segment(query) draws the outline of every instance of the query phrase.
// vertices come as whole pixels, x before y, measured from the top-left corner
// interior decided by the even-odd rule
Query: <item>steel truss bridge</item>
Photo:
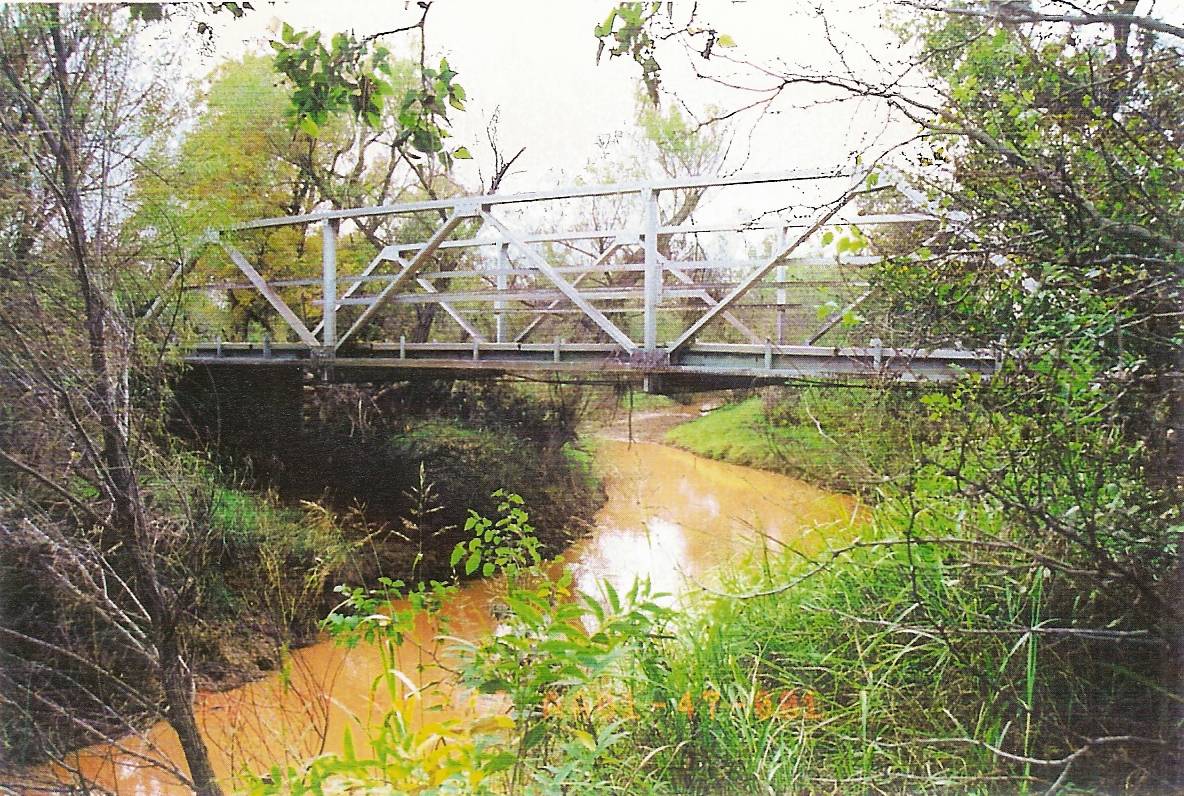
[[[651,391],[696,390],[810,379],[864,379],[905,382],[949,380],[968,373],[989,374],[999,365],[1000,351],[885,345],[872,324],[858,325],[858,316],[876,303],[858,271],[879,258],[829,253],[848,230],[936,221],[932,212],[871,215],[853,209],[856,197],[894,187],[857,168],[573,187],[542,192],[469,196],[319,212],[253,221],[208,234],[205,244],[217,247],[236,270],[237,281],[184,284],[188,310],[214,320],[203,339],[186,350],[186,362],[222,368],[295,369],[337,381],[374,381],[429,377],[469,378],[510,373],[559,373],[642,382]],[[234,291],[256,292],[282,323],[273,328],[286,342],[261,334],[250,340],[216,325]],[[300,246],[320,247],[320,266],[266,263],[260,238],[295,229]],[[769,209],[735,221],[755,201]],[[718,217],[721,205],[730,218],[704,221],[713,208]],[[429,335],[413,333],[427,313]]]

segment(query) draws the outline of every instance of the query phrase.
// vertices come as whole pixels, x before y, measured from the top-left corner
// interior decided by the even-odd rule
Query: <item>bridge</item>
[[[170,288],[179,288],[200,339],[187,346],[185,362],[216,368],[313,373],[329,381],[385,381],[424,377],[471,378],[512,373],[629,380],[661,392],[779,383],[795,379],[858,379],[894,382],[945,381],[970,373],[989,374],[999,365],[1001,351],[914,347],[877,332],[875,293],[860,272],[879,258],[861,254],[864,230],[890,225],[935,224],[933,212],[871,214],[854,209],[860,199],[895,187],[867,169],[849,168],[571,187],[552,191],[452,197],[256,220],[207,234],[206,263],[220,263],[229,280],[190,282],[184,269],[174,273]],[[254,303],[271,314],[265,321],[233,321],[233,309]]]

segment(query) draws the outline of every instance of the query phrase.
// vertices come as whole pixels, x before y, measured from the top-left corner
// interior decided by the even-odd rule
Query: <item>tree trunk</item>
[[[1184,792],[1184,533],[1177,539],[1175,583],[1170,591],[1173,613],[1171,641],[1172,647],[1169,658],[1167,684],[1170,689],[1166,733],[1169,744],[1165,762],[1169,773],[1167,780],[1176,792]],[[1166,440],[1166,457],[1170,494],[1179,496],[1184,489],[1184,348],[1176,350],[1174,372],[1162,378],[1167,382],[1169,417],[1164,434]],[[1184,285],[1184,266],[1176,270],[1179,283]]]
[[[194,686],[192,674],[176,649],[162,650],[160,664],[162,684],[168,708],[168,723],[176,733],[183,749],[195,791],[201,796],[221,796],[222,792],[208,754],[208,750],[197,723],[193,703]]]
[[[222,796],[198,728],[192,705],[193,681],[178,649],[174,616],[158,578],[149,528],[125,432],[119,416],[109,352],[106,298],[94,280],[83,198],[80,187],[79,132],[75,126],[74,88],[68,66],[71,49],[65,42],[58,7],[47,8],[54,60],[53,69],[59,104],[59,127],[43,131],[56,161],[60,183],[61,210],[83,306],[92,381],[93,401],[103,441],[101,459],[112,508],[112,528],[125,536],[104,547],[119,549],[119,556],[127,566],[130,581],[149,616],[157,648],[156,665],[168,707],[168,721],[180,738],[196,791],[203,796]],[[104,182],[109,174],[99,175]]]

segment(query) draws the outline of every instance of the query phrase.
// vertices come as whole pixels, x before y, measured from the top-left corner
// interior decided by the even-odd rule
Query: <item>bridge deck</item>
[[[990,374],[998,364],[989,352],[946,349],[927,351],[881,347],[782,346],[709,343],[687,346],[674,364],[666,359],[662,348],[653,354],[626,356],[615,343],[433,343],[361,344],[326,361],[312,348],[298,344],[227,343],[199,344],[186,357],[187,363],[206,366],[318,369],[335,381],[387,381],[421,377],[478,378],[512,373],[529,374],[560,373],[589,378],[600,377],[641,381],[646,379],[657,389],[685,389],[700,383],[714,387],[778,383],[798,379],[846,380],[850,379],[911,382],[943,382],[969,374]]]

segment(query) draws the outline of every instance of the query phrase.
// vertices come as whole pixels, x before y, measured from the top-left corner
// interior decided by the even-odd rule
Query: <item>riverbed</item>
[[[713,570],[761,550],[787,544],[806,550],[818,548],[828,535],[844,532],[860,509],[854,497],[830,493],[789,477],[713,461],[657,443],[658,431],[679,420],[666,412],[611,426],[589,439],[608,497],[590,533],[563,554],[579,589],[596,594],[599,581],[609,579],[619,591],[626,591],[636,578],[649,578],[654,590],[669,593],[673,602],[712,581]],[[230,691],[197,695],[197,711],[216,769],[231,790],[237,773],[293,764],[324,752],[338,751],[346,727],[362,738],[360,728],[386,708],[370,689],[383,668],[377,650],[363,645],[348,650],[325,640],[291,653],[279,673]],[[157,762],[166,761],[184,771],[183,755],[172,729],[162,722],[140,737],[80,751],[72,762],[83,775],[120,794],[183,794],[191,792]],[[481,699],[448,687],[452,676],[437,664],[441,648],[440,628],[424,620],[399,651],[399,671],[418,687],[442,683],[452,710],[500,710],[496,697]],[[496,597],[496,583],[477,581],[466,584],[444,609],[448,635],[472,639],[494,629],[490,606]]]

